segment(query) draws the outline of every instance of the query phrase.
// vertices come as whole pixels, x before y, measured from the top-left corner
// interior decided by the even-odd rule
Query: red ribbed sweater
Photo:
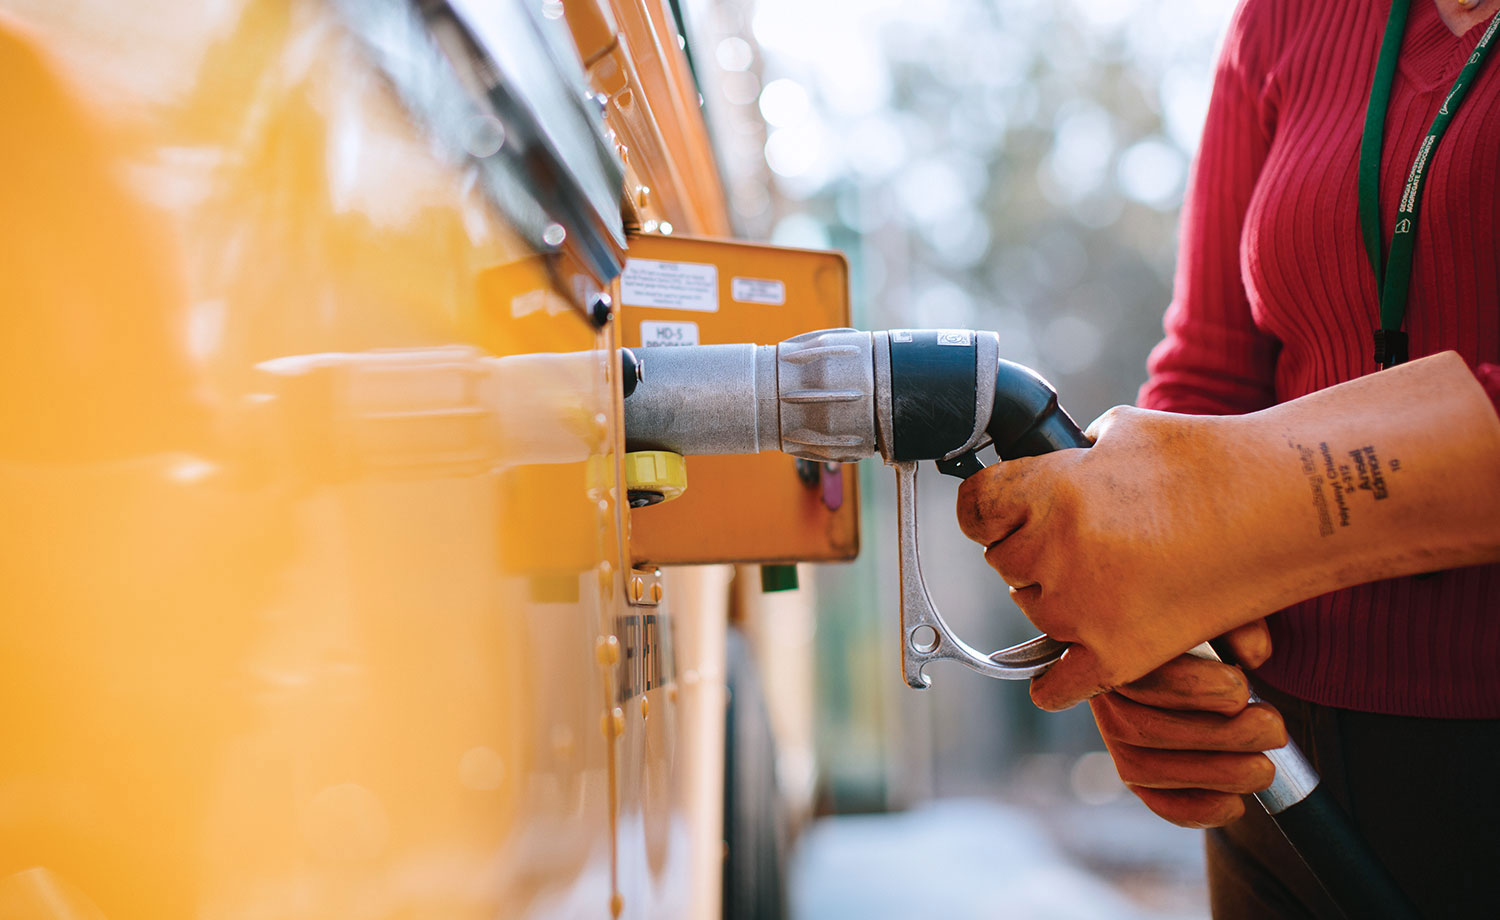
[[[1357,161],[1365,111],[1389,0],[1244,0],[1231,25],[1216,73],[1212,101],[1184,209],[1174,300],[1165,317],[1166,337],[1153,353],[1139,403],[1147,407],[1202,415],[1252,412],[1374,371],[1371,334],[1378,324],[1378,296],[1357,220]],[[1318,703],[1371,712],[1453,718],[1500,718],[1500,564],[1366,584],[1306,601],[1270,618],[1274,654],[1258,674],[1274,687]],[[1413,358],[1453,348],[1463,355],[1493,398],[1500,397],[1500,126],[1500,61],[1490,60],[1447,130],[1431,162],[1421,207],[1406,324]],[[1386,244],[1408,168],[1434,116],[1486,25],[1456,37],[1443,25],[1432,0],[1414,0],[1407,25],[1386,122],[1381,179],[1382,238]]]

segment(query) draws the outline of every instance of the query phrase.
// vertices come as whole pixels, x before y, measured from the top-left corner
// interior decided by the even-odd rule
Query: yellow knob
[[[687,487],[685,462],[682,455],[666,451],[638,451],[625,454],[625,477],[631,507],[635,508],[670,500],[680,497]]]

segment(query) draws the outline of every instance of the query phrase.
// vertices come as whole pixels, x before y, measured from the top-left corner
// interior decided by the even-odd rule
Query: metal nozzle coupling
[[[838,328],[805,334],[775,345],[718,345],[652,348],[647,360],[651,383],[638,388],[624,405],[629,450],[667,450],[685,455],[754,453],[776,450],[818,461],[854,461],[876,453],[875,390],[872,333]]]
[[[641,385],[625,404],[628,450],[667,450],[682,454],[742,454],[773,450],[820,462],[851,462],[880,453],[887,461],[948,458],[985,444],[995,390],[999,345],[996,333],[961,330],[900,330],[875,332],[835,329],[803,334],[773,346],[721,345],[652,348],[649,359],[651,383]]]
[[[806,334],[773,346],[735,345],[652,349],[649,385],[642,384],[624,404],[628,450],[663,450],[683,454],[739,454],[775,450],[818,461],[853,461],[878,453],[896,469],[903,673],[911,687],[927,687],[926,665],[947,659],[989,676],[1014,679],[1035,676],[1057,660],[1065,646],[1045,636],[986,656],[955,637],[933,605],[919,567],[915,478],[919,461],[934,460],[942,472],[965,477],[984,468],[974,451],[992,443],[1003,458],[1089,444],[1056,402],[1054,390],[1033,372],[1000,359],[997,334],[964,330],[895,330],[874,333],[837,329]]]

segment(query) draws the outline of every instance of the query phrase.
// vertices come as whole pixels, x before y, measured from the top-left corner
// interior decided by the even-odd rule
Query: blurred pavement
[[[792,858],[792,920],[830,920],[854,916],[866,920],[1203,920],[1208,920],[1200,833],[1169,826],[1128,797],[1106,805],[1061,804],[1046,808],[976,799],[941,799],[906,812],[828,817],[817,820],[805,831]]]

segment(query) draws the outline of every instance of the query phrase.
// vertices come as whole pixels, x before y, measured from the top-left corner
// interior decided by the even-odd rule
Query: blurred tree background
[[[695,61],[739,230],[746,238],[846,251],[852,265],[856,324],[862,328],[947,327],[996,330],[1004,357],[1036,368],[1053,382],[1070,412],[1084,425],[1113,404],[1133,402],[1170,296],[1178,207],[1208,100],[1216,47],[1232,9],[1231,0],[1110,0],[687,0],[684,5]],[[1032,709],[1025,685],[988,680],[951,665],[932,668],[933,689],[908,691],[899,672],[893,474],[876,463],[861,465],[865,500],[864,551],[856,564],[818,570],[819,765],[825,806],[836,811],[886,808],[937,795],[1032,792],[1100,802],[1122,793],[1098,741],[1086,708],[1051,716]],[[958,633],[977,648],[997,648],[1035,634],[954,522],[955,482],[924,470],[921,519],[925,571],[940,609]]]

